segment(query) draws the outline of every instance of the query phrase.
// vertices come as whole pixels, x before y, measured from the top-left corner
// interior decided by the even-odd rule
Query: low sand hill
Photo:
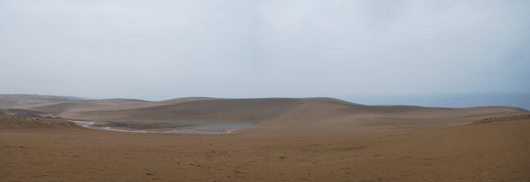
[[[67,113],[81,111],[86,111],[96,109],[108,109],[119,108],[120,105],[129,105],[149,103],[149,101],[146,101],[134,99],[102,99],[98,100],[90,99],[84,99],[72,97],[51,96],[20,94],[0,94],[0,109],[21,109],[42,112],[46,115],[59,116]],[[146,107],[145,105],[140,107]]]
[[[0,132],[4,132],[6,130],[29,129],[81,129],[82,127],[70,122],[63,120],[35,117],[27,117],[9,116],[5,116],[0,115]]]
[[[50,104],[55,103],[81,100],[83,100],[78,98],[72,97],[50,96],[39,95],[19,94],[0,94],[0,109],[2,108],[23,109],[34,106]]]
[[[110,109],[118,107],[122,105],[133,105],[135,104],[140,105],[148,102],[148,101],[129,99],[105,99],[101,100],[83,100],[77,101],[57,102],[49,104],[45,104],[28,107],[24,107],[22,108],[33,110],[49,113],[55,115],[61,116],[67,113],[76,112],[82,112],[92,110],[94,109],[105,110],[105,108],[110,108]]]

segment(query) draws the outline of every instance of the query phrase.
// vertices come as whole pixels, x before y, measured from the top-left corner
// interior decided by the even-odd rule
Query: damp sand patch
[[[122,122],[106,121],[102,122],[94,121],[89,122],[85,121],[71,121],[81,126],[94,129],[127,132],[155,133],[187,133],[210,134],[222,134],[229,133],[234,130],[251,126],[260,123],[258,122],[228,121],[197,121],[175,122]]]

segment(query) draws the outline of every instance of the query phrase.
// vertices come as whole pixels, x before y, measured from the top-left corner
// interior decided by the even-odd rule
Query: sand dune
[[[139,107],[128,109],[79,111],[61,115],[86,120],[131,121],[149,121],[156,122],[179,121],[251,121],[260,122],[260,124],[247,128],[238,130],[234,132],[281,133],[343,133],[357,130],[378,129],[444,127],[471,123],[476,120],[492,117],[497,117],[529,113],[523,109],[511,107],[484,107],[462,108],[440,108],[409,106],[376,106],[362,105],[331,98],[275,98],[253,99],[213,99],[204,98],[197,100],[192,99],[173,103],[169,102],[153,106]],[[122,109],[127,105],[121,105]]]
[[[22,101],[11,98],[10,99],[17,102],[8,107],[38,111],[54,116],[75,120],[141,122],[198,121],[243,121],[260,122],[260,124],[232,131],[236,133],[284,133],[313,134],[346,133],[358,131],[377,129],[399,129],[445,127],[466,124],[486,118],[525,114],[530,112],[523,109],[512,107],[500,107],[444,108],[409,106],[378,106],[357,104],[331,98],[271,98],[249,99],[227,99],[196,97],[192,98],[181,98],[156,102],[128,99],[85,100],[53,97],[26,97]]]

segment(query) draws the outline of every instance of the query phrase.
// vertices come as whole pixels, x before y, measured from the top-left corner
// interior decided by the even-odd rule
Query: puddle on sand
[[[165,132],[168,133],[213,133],[211,134],[229,133],[236,129],[248,127],[260,123],[258,122],[249,122],[229,121],[189,121],[185,122],[166,122],[176,126],[180,126],[175,130]]]
[[[250,126],[260,123],[258,122],[251,122],[229,121],[197,121],[175,122],[97,122],[75,121],[70,121],[85,127],[89,128],[106,130],[126,132],[158,133],[188,133],[211,134],[220,134],[229,133],[233,130]]]
[[[95,124],[95,122],[91,122],[77,121],[71,121],[69,122],[73,122],[84,127],[89,127],[91,125]]]

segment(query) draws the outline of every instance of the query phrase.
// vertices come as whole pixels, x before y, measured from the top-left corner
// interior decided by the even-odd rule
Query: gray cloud
[[[0,1],[0,93],[30,93],[92,97],[131,97],[157,100],[188,96],[237,97],[295,97],[318,96],[344,97],[356,94],[381,93],[530,92],[530,43],[530,3],[526,1],[318,1],[298,1]]]

